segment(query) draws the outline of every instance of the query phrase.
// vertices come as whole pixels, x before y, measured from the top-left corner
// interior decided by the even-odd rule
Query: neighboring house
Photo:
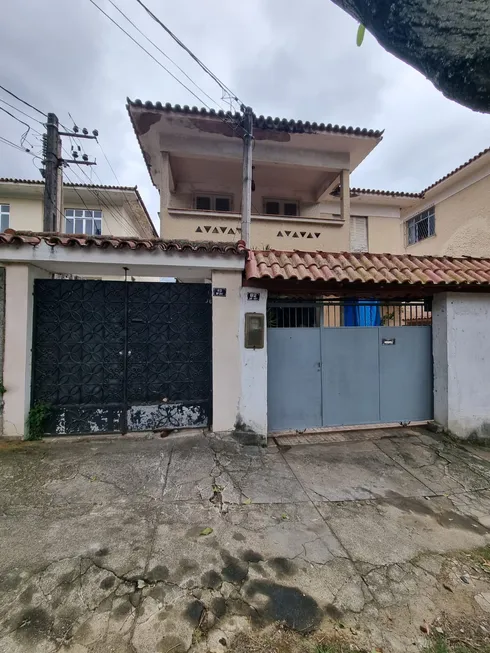
[[[72,234],[107,235],[147,238],[154,238],[158,235],[136,187],[104,186],[65,183],[63,187],[63,209],[60,213],[61,232]],[[0,228],[2,232],[9,228],[18,231],[28,231],[41,232],[43,228],[43,203],[44,181],[0,178]]]
[[[349,188],[350,175],[382,140],[383,132],[363,129],[254,116],[254,133],[251,247],[259,249],[410,253],[487,256],[490,252],[490,147],[421,192],[413,193]],[[239,118],[195,108],[137,102],[128,101],[128,111],[153,182],[160,192],[160,231],[163,237],[235,242],[241,239],[240,221],[242,182],[242,129],[228,122]]]

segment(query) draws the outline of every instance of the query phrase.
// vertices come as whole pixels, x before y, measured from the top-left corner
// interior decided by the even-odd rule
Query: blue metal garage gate
[[[271,302],[268,308],[268,418],[270,431],[312,428],[326,426],[354,425],[429,420],[433,415],[431,310],[422,302],[383,303],[351,300],[327,302],[323,304]]]

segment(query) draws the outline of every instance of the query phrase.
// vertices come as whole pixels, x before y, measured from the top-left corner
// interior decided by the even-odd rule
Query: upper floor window
[[[267,215],[294,216],[299,216],[299,206],[298,202],[290,200],[276,199],[265,199],[264,202],[264,213]]]
[[[232,197],[227,195],[201,194],[195,196],[194,205],[196,210],[203,210],[221,212],[228,212],[232,211]]]
[[[102,210],[74,209],[65,209],[65,233],[70,234],[76,234],[99,235],[102,233]]]
[[[435,207],[431,207],[406,221],[406,236],[407,244],[410,245],[414,244],[435,234]]]
[[[10,205],[6,204],[2,204],[0,207],[0,231],[3,232],[9,228]]]

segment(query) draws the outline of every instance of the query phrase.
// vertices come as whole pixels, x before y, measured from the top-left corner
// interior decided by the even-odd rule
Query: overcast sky
[[[411,191],[422,189],[490,144],[490,117],[472,112],[444,98],[424,77],[386,52],[368,33],[361,49],[356,46],[357,23],[328,0],[251,0],[241,4],[229,0],[164,2],[157,0],[144,1],[255,113],[304,120],[385,129],[384,140],[353,175],[353,186]],[[138,185],[155,223],[159,197],[152,185],[125,109],[126,98],[195,105],[199,102],[133,43],[91,4],[90,0],[3,0],[0,27],[0,83],[45,112],[54,111],[65,126],[72,127],[71,114],[78,125],[99,129],[101,143],[117,175],[116,180],[96,143],[85,141],[86,152],[98,160],[96,173],[104,184]],[[134,0],[112,0],[209,95],[219,101],[221,90],[171,39]],[[0,177],[39,178],[39,161],[0,142]],[[172,64],[143,40],[107,0],[95,0],[178,76],[188,83]],[[18,143],[25,128],[0,111],[0,136]],[[88,182],[92,171],[88,168],[67,170],[69,180]],[[40,142],[32,131],[28,138],[38,153]],[[38,119],[42,117],[23,106],[17,105]],[[1,89],[0,98],[15,103]],[[41,131],[42,126],[28,120]]]

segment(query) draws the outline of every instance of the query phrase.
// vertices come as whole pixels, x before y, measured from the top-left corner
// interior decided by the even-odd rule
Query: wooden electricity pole
[[[71,138],[96,139],[99,133],[95,129],[91,136],[85,128],[80,132],[75,125],[72,132],[60,132],[58,117],[53,113],[47,113],[46,134],[44,138],[44,168],[42,172],[45,180],[44,189],[43,232],[57,232],[63,230],[62,217],[63,166],[70,164],[83,165],[96,165],[96,161],[89,161],[85,153],[79,161],[77,152],[72,152],[73,159],[62,159],[62,136],[67,136]]]
[[[251,202],[252,186],[252,159],[253,137],[253,113],[250,107],[244,108],[244,117],[243,126],[244,130],[243,141],[243,165],[242,188],[242,204],[241,231],[242,239],[245,243],[246,247],[251,247]]]
[[[53,113],[48,113],[47,118],[45,145],[45,153],[44,162],[45,168],[44,175],[45,179],[44,196],[43,231],[48,232],[53,232],[57,230],[58,219],[57,221],[59,195],[58,190],[60,165],[61,145],[61,140],[59,136],[59,125],[57,116]]]

